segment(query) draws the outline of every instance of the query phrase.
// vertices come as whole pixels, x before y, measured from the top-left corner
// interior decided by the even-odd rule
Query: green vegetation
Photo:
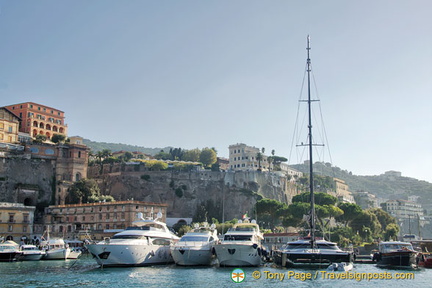
[[[101,195],[100,190],[96,181],[92,179],[82,179],[74,183],[68,190],[68,196],[65,201],[67,205],[68,204],[91,203],[102,201],[109,202],[114,201],[114,197],[107,195]]]
[[[399,232],[399,227],[397,224],[396,219],[383,210],[378,208],[363,210],[358,205],[349,203],[339,203],[335,197],[325,193],[317,192],[315,195],[316,226],[321,235],[330,240],[336,241],[343,247],[351,244],[360,245],[365,242],[370,243],[379,239],[387,240],[391,238],[395,239]],[[263,229],[269,229],[272,231],[282,231],[289,226],[300,228],[307,235],[309,227],[308,217],[310,210],[310,194],[306,192],[292,198],[293,203],[289,205],[270,199],[263,199],[256,202],[256,210],[258,222]],[[329,224],[335,221],[336,225],[332,227]]]

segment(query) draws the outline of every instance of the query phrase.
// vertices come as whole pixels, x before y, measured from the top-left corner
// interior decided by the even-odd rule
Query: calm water
[[[0,263],[0,287],[87,287],[162,287],[181,287],[185,288],[192,287],[274,287],[295,285],[297,287],[366,287],[374,286],[381,287],[432,287],[432,269],[423,269],[411,271],[379,269],[375,265],[361,264],[356,264],[351,273],[391,273],[386,275],[395,276],[396,273],[414,273],[414,279],[404,280],[364,280],[358,281],[350,279],[323,279],[322,274],[318,273],[317,278],[312,280],[287,279],[287,273],[310,273],[315,274],[315,270],[285,269],[267,266],[256,268],[243,268],[246,277],[242,283],[236,283],[231,280],[231,273],[234,268],[203,267],[197,268],[186,268],[173,265],[148,267],[128,268],[108,268],[100,269],[94,260],[89,257],[85,257],[78,260]],[[275,279],[267,279],[265,270],[274,273],[282,273],[284,277],[283,281]],[[261,279],[254,279],[252,276],[255,271],[260,271]],[[269,278],[276,275],[266,273]]]

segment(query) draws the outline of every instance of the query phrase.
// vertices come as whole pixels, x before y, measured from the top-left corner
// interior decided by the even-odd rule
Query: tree
[[[36,135],[34,140],[32,140],[36,143],[42,143],[46,141],[47,140],[47,136],[42,134],[37,134],[39,135]]]
[[[51,139],[52,142],[55,143],[64,143],[66,140],[66,136],[61,134],[53,134],[52,138]]]
[[[94,202],[100,195],[100,190],[98,186],[96,181],[92,179],[81,179],[73,184],[68,190],[68,196],[66,199],[67,204],[77,204],[81,203]]]
[[[359,205],[351,203],[341,203],[337,206],[345,213],[341,215],[337,217],[336,216],[336,220],[342,222],[346,225],[348,225],[348,223],[352,221],[359,216],[360,216],[363,211]]]
[[[329,194],[321,192],[317,192],[315,193],[314,194],[315,204],[322,205],[335,205],[337,202],[337,198]],[[310,193],[308,192],[304,192],[298,195],[297,195],[292,198],[292,202],[301,202],[310,203]]]
[[[197,148],[190,150],[186,150],[183,155],[183,159],[184,161],[197,162],[200,160],[201,150]]]
[[[209,148],[204,148],[201,153],[200,156],[200,162],[203,163],[204,166],[209,167],[217,161],[217,156],[215,151]]]
[[[256,156],[256,160],[258,160],[258,171],[259,171],[263,170],[261,168],[261,161],[263,160],[263,156],[259,151]]]
[[[396,240],[398,235],[400,231],[400,227],[395,223],[390,223],[386,228],[384,233],[384,237],[385,241],[389,241],[391,239]]]
[[[270,199],[265,198],[258,201],[257,202],[255,206],[256,207],[256,211],[258,218],[260,221],[268,223],[270,227],[269,228],[273,230],[276,225],[278,224],[281,212],[282,209],[287,208],[287,205],[278,201],[271,199]]]

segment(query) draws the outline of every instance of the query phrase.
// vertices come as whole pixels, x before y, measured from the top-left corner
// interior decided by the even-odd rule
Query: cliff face
[[[294,194],[295,189],[285,178],[273,173],[255,172],[217,172],[203,171],[185,172],[163,171],[123,171],[103,175],[97,178],[103,194],[111,195],[117,200],[125,200],[130,199],[168,204],[168,217],[193,217],[196,212],[204,206],[207,211],[221,220],[229,220],[233,218],[239,218],[246,212],[252,214],[256,201],[264,197],[288,203]]]
[[[55,165],[51,160],[37,159],[28,159],[24,157],[18,158],[2,158],[0,162],[0,202],[11,202],[24,204],[34,206],[38,203],[50,203],[52,195],[52,191]]]

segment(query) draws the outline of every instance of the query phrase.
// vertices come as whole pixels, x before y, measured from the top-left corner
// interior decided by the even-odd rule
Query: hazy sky
[[[216,147],[220,156],[227,157],[229,144],[241,143],[276,151],[277,155],[289,157],[306,60],[306,37],[311,34],[311,59],[333,164],[359,175],[377,175],[389,170],[401,171],[403,175],[432,182],[432,17],[432,0],[303,1],[201,0],[144,1],[97,0],[87,1],[2,1],[0,5],[0,106],[30,101],[53,107],[65,111],[70,136],[78,135],[96,141],[123,143],[149,147],[175,146],[186,149]]]

